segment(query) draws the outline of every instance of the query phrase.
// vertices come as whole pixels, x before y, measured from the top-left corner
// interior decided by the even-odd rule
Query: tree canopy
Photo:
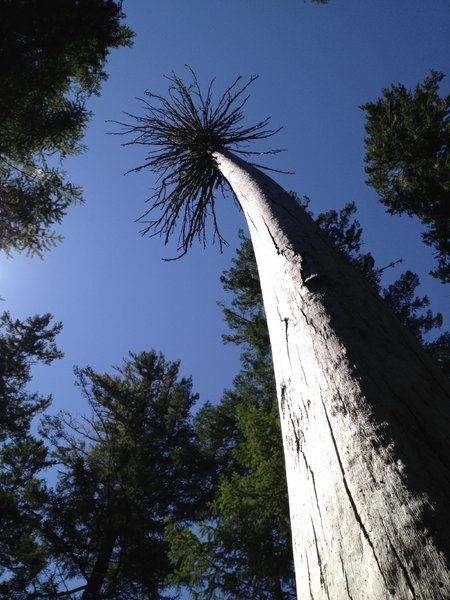
[[[368,182],[379,195],[380,202],[386,206],[389,213],[414,215],[428,228],[422,237],[424,242],[434,248],[438,266],[430,273],[444,283],[450,283],[450,94],[445,97],[439,96],[439,85],[445,75],[433,70],[412,92],[403,85],[399,84],[383,90],[380,98],[374,102],[368,102],[361,107],[366,113],[366,171],[369,175]]]
[[[44,421],[44,435],[52,442],[52,459],[59,465],[60,473],[56,488],[48,493],[43,533],[54,568],[55,580],[52,585],[66,585],[73,578],[86,580],[79,597],[84,599],[105,598],[165,598],[165,578],[171,570],[164,535],[165,521],[170,518],[180,522],[194,514],[202,494],[202,471],[192,426],[190,412],[197,398],[192,392],[191,380],[178,377],[178,363],[167,363],[162,355],[151,351],[129,356],[113,375],[96,373],[89,368],[78,371],[78,383],[91,408],[91,415],[81,421],[64,414]]]
[[[239,77],[215,100],[213,93],[213,81],[204,93],[194,72],[190,69],[191,82],[185,82],[175,73],[168,77],[169,85],[167,98],[146,91],[147,100],[142,100],[143,115],[125,114],[132,119],[131,123],[115,122],[122,127],[119,135],[131,136],[131,140],[123,145],[139,144],[149,148],[145,162],[128,172],[138,172],[146,168],[159,174],[157,188],[149,199],[151,206],[139,220],[145,224],[143,232],[162,236],[166,245],[174,233],[178,231],[180,257],[186,254],[197,238],[205,245],[207,237],[207,225],[212,219],[213,239],[219,242],[220,248],[226,242],[220,232],[215,209],[216,196],[229,187],[213,156],[214,151],[228,149],[248,157],[260,153],[246,149],[249,142],[266,139],[275,134],[278,130],[268,129],[269,117],[251,126],[244,126],[242,109],[248,100],[247,89],[258,76],[252,76],[244,85]],[[154,219],[148,220],[155,212],[160,214]]]
[[[230,331],[224,339],[241,347],[242,369],[218,405],[205,405],[193,420],[191,411],[196,399],[188,379],[178,379],[178,363],[169,363],[154,351],[130,356],[114,374],[99,374],[88,368],[77,370],[77,382],[91,409],[91,414],[79,420],[67,413],[45,418],[43,432],[50,448],[30,433],[31,420],[48,406],[50,400],[28,392],[33,362],[49,363],[61,355],[53,341],[61,326],[51,325],[49,315],[20,322],[5,314],[2,319],[0,391],[2,396],[3,437],[0,450],[1,512],[0,592],[14,599],[55,597],[65,589],[75,598],[161,598],[170,593],[171,585],[184,585],[201,599],[250,597],[263,600],[295,598],[286,481],[269,338],[253,250],[250,241],[244,238],[231,267],[221,279],[232,300],[222,308]],[[449,364],[449,334],[444,334],[429,345],[424,335],[441,324],[441,317],[430,312],[428,298],[416,296],[418,276],[408,271],[384,289],[380,283],[384,269],[377,269],[370,253],[361,254],[362,230],[354,215],[356,206],[348,203],[341,211],[332,210],[317,217],[322,229],[366,276],[416,337]],[[58,482],[52,487],[42,477],[50,465],[58,469]]]
[[[5,312],[0,317],[0,441],[10,436],[21,436],[29,430],[33,417],[49,406],[50,399],[30,392],[29,387],[31,380],[31,369],[34,363],[48,364],[62,356],[56,345],[55,338],[61,329],[61,323],[51,324],[51,315],[29,317],[26,321],[14,320],[9,313]]]
[[[55,337],[61,329],[60,323],[52,324],[50,315],[31,317],[24,321],[14,320],[5,312],[0,319],[0,531],[0,597],[13,599],[29,597],[22,594],[28,585],[45,566],[47,558],[39,538],[41,497],[44,487],[42,472],[48,465],[46,449],[43,442],[30,433],[32,420],[50,404],[51,398],[32,392],[30,388],[32,366],[37,363],[48,364],[62,356],[55,343]]]
[[[40,254],[51,246],[57,239],[51,227],[61,221],[68,207],[82,198],[80,190],[65,180],[64,173],[55,164],[55,154],[61,158],[81,150],[80,141],[90,114],[85,105],[88,96],[99,93],[101,82],[106,78],[105,63],[110,49],[131,44],[132,32],[122,24],[121,3],[111,0],[1,0],[0,43],[0,250],[6,253],[25,250]],[[47,163],[52,156],[52,164]]]
[[[182,523],[195,517],[207,494],[205,467],[193,427],[191,411],[196,399],[190,379],[178,377],[179,364],[167,362],[161,354],[150,351],[131,356],[112,374],[99,374],[88,368],[77,370],[77,384],[92,410],[90,415],[78,419],[66,412],[44,418],[41,431],[47,445],[27,434],[12,444],[5,444],[0,455],[1,506],[0,594],[13,599],[70,597],[83,599],[118,598],[165,598],[171,595],[166,579],[172,569],[165,534],[166,520]],[[53,466],[55,485],[42,480],[43,468]]]

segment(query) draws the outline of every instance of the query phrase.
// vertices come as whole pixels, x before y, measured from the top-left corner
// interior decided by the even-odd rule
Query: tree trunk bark
[[[101,589],[104,582],[117,538],[117,534],[112,527],[106,531],[97,554],[97,557],[87,584],[81,597],[81,600],[100,600],[101,596]]]
[[[308,216],[299,204],[269,177],[227,151],[214,152],[215,161],[237,197],[246,216],[257,261],[271,341],[283,435],[290,506],[298,598],[320,600],[448,599],[450,595],[449,553],[450,483],[450,390],[448,381],[378,296]]]

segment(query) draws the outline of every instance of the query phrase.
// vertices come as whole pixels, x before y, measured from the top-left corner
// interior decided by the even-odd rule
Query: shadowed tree
[[[440,98],[439,85],[445,75],[433,70],[430,75],[411,92],[401,84],[382,90],[382,97],[361,107],[366,112],[366,171],[369,175],[367,182],[379,195],[379,200],[390,214],[405,214],[416,217],[428,228],[421,238],[436,251],[437,267],[430,273],[444,283],[450,283],[450,96]]]
[[[204,239],[206,217],[212,213],[215,233],[219,236],[214,210],[215,194],[229,185],[247,220],[256,257],[270,335],[285,452],[298,598],[444,599],[450,588],[450,575],[448,570],[450,481],[449,458],[450,393],[448,381],[364,279],[318,227],[298,202],[265,174],[236,154],[252,155],[241,144],[273,135],[265,120],[250,128],[243,125],[244,86],[240,88],[237,80],[214,104],[210,86],[204,95],[195,77],[190,87],[173,74],[167,99],[149,94],[143,115],[135,116],[133,123],[123,125],[123,132],[134,135],[131,143],[151,146],[146,161],[135,170],[150,168],[161,175],[151,211],[160,209],[159,216],[147,224],[147,229],[168,239],[179,225],[181,254],[187,251],[195,238]]]
[[[53,226],[61,221],[69,206],[81,199],[80,189],[66,181],[64,172],[55,165],[56,157],[63,158],[82,149],[80,142],[90,114],[84,105],[88,97],[99,92],[101,83],[106,79],[105,64],[111,48],[129,45],[132,37],[131,31],[122,24],[121,2],[110,0],[0,0],[0,251],[7,253],[24,250],[40,255],[57,241],[58,237],[53,231]]]
[[[50,324],[50,315],[37,316],[21,321],[12,319],[8,313],[4,313],[0,319],[0,597],[13,600],[30,597],[26,591],[30,582],[44,569],[47,563],[47,555],[39,535],[44,484],[42,478],[42,471],[48,464],[47,451],[42,441],[35,438],[31,432],[31,421],[50,404],[50,399],[30,391],[31,369],[35,363],[48,364],[62,356],[55,343],[55,337],[61,329],[61,324]]]
[[[179,363],[168,363],[161,354],[152,351],[130,356],[114,374],[99,374],[88,368],[78,371],[78,383],[91,408],[91,415],[80,421],[66,414],[45,418],[43,432],[52,445],[52,456],[60,471],[56,488],[48,491],[46,511],[41,533],[53,566],[53,581],[44,582],[51,591],[49,597],[63,596],[73,582],[71,597],[86,600],[97,600],[109,598],[155,599],[171,597],[164,580],[171,571],[164,532],[167,519],[182,523],[184,519],[195,518],[195,512],[202,498],[202,468],[192,424],[191,410],[197,397],[192,391],[191,379],[178,377]]]

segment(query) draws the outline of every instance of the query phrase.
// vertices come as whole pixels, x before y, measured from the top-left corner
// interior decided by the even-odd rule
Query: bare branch
[[[192,81],[187,85],[174,73],[168,78],[169,85],[167,98],[148,92],[145,99],[141,99],[144,111],[141,115],[125,113],[133,122],[127,123],[112,121],[123,128],[114,135],[134,136],[125,145],[143,145],[149,148],[145,162],[129,171],[136,172],[149,169],[158,175],[158,187],[148,201],[151,207],[137,220],[145,225],[140,233],[162,236],[166,245],[176,231],[178,231],[178,258],[185,255],[196,239],[205,246],[207,223],[212,220],[213,242],[217,241],[221,250],[226,243],[219,230],[215,204],[217,193],[224,194],[226,183],[213,157],[214,151],[226,149],[249,156],[276,153],[282,151],[252,152],[246,149],[249,143],[271,137],[279,131],[268,128],[269,118],[265,119],[252,126],[243,127],[242,123],[244,118],[242,110],[250,97],[244,93],[257,78],[254,74],[243,85],[239,76],[215,102],[213,98],[213,79],[204,94],[193,70],[188,66]],[[275,170],[251,162],[260,168]],[[156,212],[155,219],[148,218]]]

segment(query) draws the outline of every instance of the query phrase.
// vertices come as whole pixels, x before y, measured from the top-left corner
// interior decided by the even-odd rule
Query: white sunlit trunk
[[[415,340],[294,199],[267,176],[227,151],[214,153],[217,164],[237,196],[247,220],[258,265],[273,354],[285,453],[298,599],[331,600],[446,599],[450,597],[449,553],[450,483],[450,394],[447,380],[429,360]]]

